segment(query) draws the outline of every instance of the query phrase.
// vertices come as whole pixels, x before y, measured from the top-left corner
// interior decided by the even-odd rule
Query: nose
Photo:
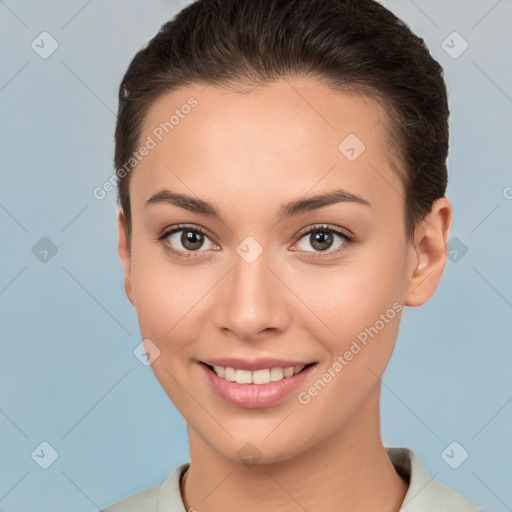
[[[278,272],[272,268],[265,251],[254,261],[249,263],[237,255],[234,259],[234,265],[217,291],[216,309],[214,319],[217,328],[223,332],[244,341],[254,341],[263,337],[274,336],[285,331],[290,321],[290,314],[287,297],[290,293],[278,277]]]

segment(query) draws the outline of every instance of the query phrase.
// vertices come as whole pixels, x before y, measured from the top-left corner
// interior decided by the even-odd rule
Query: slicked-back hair
[[[167,93],[190,84],[212,84],[241,93],[283,78],[304,77],[314,78],[337,91],[368,95],[383,105],[387,113],[384,120],[389,151],[393,156],[405,190],[405,213],[404,226],[407,237],[412,238],[416,226],[430,210],[434,201],[444,196],[447,184],[448,127],[449,109],[442,67],[430,54],[423,40],[412,32],[408,26],[375,0],[197,0],[176,14],[133,58],[119,87],[119,106],[115,137],[115,166],[118,178],[118,202],[125,215],[129,241],[131,236],[131,213],[129,187],[132,172],[118,172],[131,158],[138,147],[146,114],[155,101]]]

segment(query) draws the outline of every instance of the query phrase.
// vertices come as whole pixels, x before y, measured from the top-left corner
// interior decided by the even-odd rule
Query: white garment
[[[405,512],[485,512],[483,509],[449,487],[433,479],[425,470],[414,452],[406,448],[386,447],[386,451],[398,474],[407,481],[409,481],[409,486],[401,508]],[[191,463],[187,462],[175,468],[161,484],[150,487],[132,495],[106,508],[101,512],[187,512],[182,500],[180,490],[180,479]]]

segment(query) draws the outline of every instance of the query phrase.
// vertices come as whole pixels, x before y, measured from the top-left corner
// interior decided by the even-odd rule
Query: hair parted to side
[[[385,106],[388,116],[385,122],[389,145],[404,185],[405,193],[405,232],[410,239],[416,226],[430,210],[434,201],[444,196],[447,184],[446,162],[449,138],[447,93],[441,65],[431,56],[423,40],[411,32],[408,26],[375,0],[196,0],[163,25],[158,33],[133,58],[120,84],[118,117],[115,134],[115,166],[118,179],[118,202],[125,215],[128,241],[131,237],[131,214],[129,188],[131,172],[118,172],[130,159],[138,146],[145,117],[152,104],[163,95],[181,87],[195,83],[213,84],[240,92],[283,78],[301,76],[315,78],[337,91],[367,94]]]

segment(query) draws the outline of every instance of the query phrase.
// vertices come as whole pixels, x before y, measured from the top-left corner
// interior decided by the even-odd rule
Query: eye
[[[213,243],[208,236],[205,230],[197,226],[179,225],[165,231],[158,239],[164,245],[165,249],[177,257],[190,258],[200,257],[202,253],[212,250],[219,250],[219,246]],[[301,234],[297,245],[298,249],[292,248],[293,251],[299,250],[300,251],[313,253],[310,257],[321,257],[330,255],[339,252],[355,242],[354,238],[344,233],[338,228],[325,225],[318,225],[310,228]],[[307,244],[313,247],[313,251],[308,250]]]
[[[339,229],[324,225],[317,226],[314,226],[302,234],[298,243],[300,251],[319,253],[314,255],[314,257],[321,257],[323,253],[328,252],[329,255],[343,250],[346,246],[353,243],[353,239]],[[314,250],[312,251],[308,250],[307,246],[309,244]]]
[[[179,257],[183,257],[187,258],[196,257],[195,253],[206,252],[199,249],[204,248],[205,242],[209,242],[209,248],[207,243],[206,250],[211,250],[217,247],[209,238],[206,232],[202,229],[196,226],[186,226],[180,225],[164,232],[158,239],[163,243],[165,248]]]

